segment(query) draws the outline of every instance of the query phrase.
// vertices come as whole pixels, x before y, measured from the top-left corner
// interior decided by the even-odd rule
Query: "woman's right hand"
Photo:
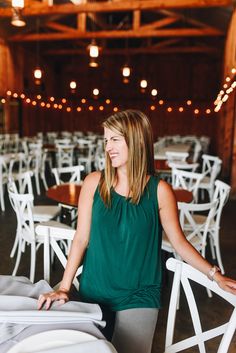
[[[60,305],[65,304],[68,300],[69,302],[69,291],[62,289],[58,289],[60,290],[50,292],[48,293],[40,294],[39,298],[38,299],[38,310],[42,309],[42,308],[45,304],[45,308],[46,310],[50,309],[51,306],[54,301],[58,301]]]

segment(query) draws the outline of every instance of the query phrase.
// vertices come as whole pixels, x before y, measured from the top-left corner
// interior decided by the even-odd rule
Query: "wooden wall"
[[[217,133],[218,122],[218,115],[214,112],[209,115],[205,113],[206,108],[213,108],[213,103],[220,86],[222,66],[222,56],[210,54],[179,54],[136,56],[131,56],[129,60],[132,70],[130,84],[123,84],[121,74],[121,68],[125,61],[123,56],[101,55],[99,69],[89,69],[87,56],[63,57],[41,57],[41,64],[44,70],[44,79],[41,86],[35,86],[32,76],[33,69],[35,65],[35,51],[31,48],[21,52],[12,50],[13,62],[18,57],[23,66],[19,82],[18,91],[35,98],[38,93],[42,94],[42,99],[46,100],[51,96],[55,96],[57,104],[64,96],[71,102],[72,112],[68,113],[65,108],[61,110],[36,106],[22,101],[22,133],[27,136],[31,136],[38,132],[70,130],[93,131],[100,131],[100,123],[104,118],[112,113],[112,107],[117,106],[121,109],[133,108],[142,110],[149,116],[153,127],[155,139],[160,136],[176,134],[184,135],[189,134],[194,134],[198,136],[207,135],[211,137],[211,153],[218,154],[219,149]],[[140,92],[139,83],[140,79],[145,77],[148,81],[148,87],[145,93]],[[75,79],[79,87],[73,95],[69,89],[69,83],[70,79]],[[100,97],[96,101],[92,96],[92,89],[96,87],[100,89]],[[150,92],[153,87],[159,91],[156,100],[152,100]],[[8,126],[8,131],[16,131],[16,125],[13,118]],[[106,97],[111,99],[111,105],[104,104]],[[190,98],[193,102],[190,107],[185,104]],[[193,114],[196,107],[201,111],[198,115]],[[94,110],[89,112],[88,105],[94,105]],[[81,103],[82,97],[87,99],[86,105]],[[105,108],[102,112],[97,108],[102,104]],[[184,112],[177,111],[180,106],[184,106]],[[167,107],[173,107],[173,112],[167,112]],[[17,90],[14,82],[9,88]],[[160,99],[165,101],[161,107],[158,103]],[[149,106],[155,105],[156,109],[152,111]],[[77,106],[82,108],[81,112],[76,111]]]

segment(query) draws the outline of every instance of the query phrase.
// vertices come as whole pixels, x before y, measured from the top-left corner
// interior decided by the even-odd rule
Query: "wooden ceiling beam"
[[[207,28],[199,29],[194,28],[164,29],[158,29],[142,30],[141,26],[139,30],[113,30],[107,31],[87,32],[83,32],[75,31],[77,32],[52,33],[30,34],[21,34],[15,35],[9,38],[8,37],[8,41],[20,42],[41,41],[48,41],[71,40],[83,38],[83,39],[87,39],[96,38],[94,39],[105,38],[109,39],[114,38],[134,38],[157,37],[202,37],[221,36],[225,34],[221,31],[216,29]]]
[[[232,6],[232,0],[160,0],[130,0],[124,1],[118,0],[120,1],[105,1],[99,2],[83,3],[78,5],[70,4],[71,3],[65,4],[49,6],[43,2],[35,2],[31,3],[23,9],[23,15],[26,16],[63,15],[81,13],[85,13],[92,12],[90,13],[103,12],[116,12],[141,10],[167,9],[174,8],[172,9],[189,8],[203,8],[228,6]],[[0,8],[0,17],[12,17],[12,12],[10,7],[8,8]]]
[[[149,29],[160,28],[167,26],[174,23],[178,21],[180,19],[177,17],[169,17],[160,20],[154,21],[152,23],[144,25],[142,25],[142,29],[146,29],[145,30]]]
[[[180,47],[176,46],[177,47],[154,47],[146,48],[148,47],[134,48],[129,48],[125,53],[123,48],[119,49],[102,49],[101,55],[122,55],[153,54],[177,53],[198,53],[219,54],[220,52],[219,48],[207,46],[190,46]],[[88,54],[85,50],[81,49],[58,49],[56,50],[49,50],[43,53],[43,55],[48,56],[63,56],[84,55],[88,56]]]
[[[79,31],[77,29],[64,25],[60,24],[56,22],[45,22],[44,25],[46,27],[63,33],[65,32],[69,32],[76,33]]]

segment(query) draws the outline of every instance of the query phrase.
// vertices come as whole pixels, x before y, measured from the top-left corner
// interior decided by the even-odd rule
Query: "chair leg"
[[[36,186],[37,194],[40,195],[40,189],[39,174],[37,173],[35,173],[35,180]]]
[[[0,199],[1,207],[2,211],[5,211],[5,207],[4,196],[4,188],[5,187],[1,186],[0,195]]]
[[[219,238],[218,234],[214,239],[215,249],[216,251],[216,255],[217,261],[223,275],[225,272],[224,267],[222,261],[220,249]]]
[[[19,236],[17,230],[16,233],[14,242],[10,255],[11,259],[12,258],[14,257],[17,247],[19,244]]]
[[[30,268],[30,280],[33,284],[34,283],[35,275],[35,271],[36,255],[36,248],[35,243],[31,243],[31,251]]]
[[[22,241],[23,240],[19,239],[18,244],[18,248],[16,260],[14,268],[12,274],[12,276],[16,276],[16,274],[18,270],[21,258],[22,248]]]
[[[48,186],[46,180],[45,174],[43,171],[40,175],[43,182],[43,183],[45,190],[48,190]]]

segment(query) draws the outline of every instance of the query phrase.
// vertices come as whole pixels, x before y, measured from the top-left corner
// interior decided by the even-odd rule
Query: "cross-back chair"
[[[194,201],[198,201],[198,195],[199,187],[200,183],[204,176],[203,174],[199,173],[191,172],[186,170],[182,170],[174,168],[172,168],[172,184],[173,188],[182,188],[192,192]]]
[[[215,282],[208,279],[207,276],[185,263],[170,257],[167,261],[166,265],[168,270],[174,272],[174,277],[171,294],[168,313],[166,333],[165,348],[164,352],[167,353],[188,352],[191,347],[197,347],[200,353],[206,353],[206,342],[219,336],[222,336],[216,353],[227,353],[236,329],[236,296],[221,289]],[[231,314],[229,320],[222,323],[222,318],[219,310],[219,319],[221,323],[217,324],[215,318],[212,321],[212,328],[208,329],[203,329],[203,324],[201,321],[199,306],[197,302],[197,296],[195,296],[192,284],[195,283],[215,293],[224,300],[231,305]],[[174,341],[174,337],[177,311],[178,307],[180,286],[182,287],[185,294],[189,309],[189,313],[193,325],[194,333],[192,336],[184,339]],[[182,326],[180,330],[184,331],[184,326]],[[207,326],[209,327],[209,322],[207,322]]]
[[[8,185],[8,191],[10,202],[16,214],[17,222],[17,238],[18,236],[17,245],[17,255],[15,264],[12,275],[15,276],[18,270],[21,258],[22,252],[24,252],[26,244],[30,245],[31,249],[30,266],[30,275],[29,277],[32,282],[34,282],[35,275],[36,253],[40,245],[44,244],[44,279],[49,281],[50,251],[48,239],[44,236],[38,235],[35,232],[35,223],[34,223],[32,207],[33,201],[33,194],[20,194],[16,192],[11,182]],[[66,229],[72,229],[65,225],[55,221],[50,221],[43,224],[48,225],[62,227]]]

